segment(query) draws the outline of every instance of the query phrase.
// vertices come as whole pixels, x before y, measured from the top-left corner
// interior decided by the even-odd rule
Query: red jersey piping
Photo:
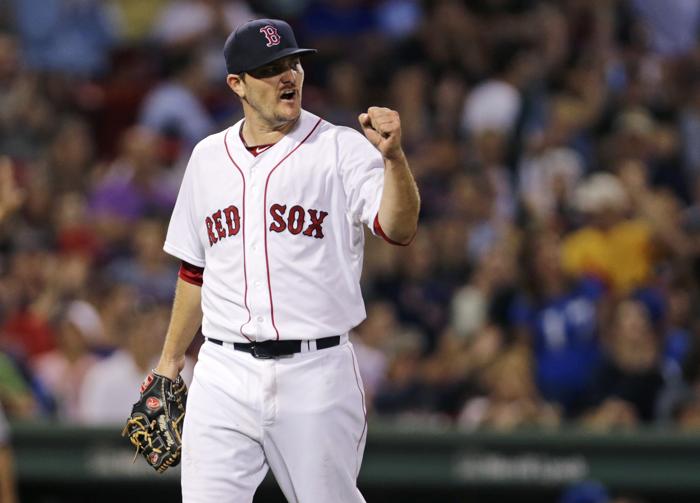
[[[245,196],[246,190],[246,182],[245,177],[241,169],[234,160],[229,150],[227,140],[227,136],[230,129],[226,131],[224,138],[224,143],[227,154],[232,163],[240,174],[243,182],[242,205],[242,213],[241,217],[242,223],[241,228],[243,252],[244,278],[245,285],[244,296],[244,304],[248,313],[248,320],[240,327],[239,331],[247,340],[251,341],[251,339],[244,334],[242,328],[244,325],[250,322],[252,318],[250,310],[247,303],[248,284],[247,279],[246,250],[245,240],[246,208],[246,200]]]
[[[355,377],[356,384],[360,393],[362,401],[362,407],[364,416],[364,420],[363,429],[359,438],[357,446],[357,451],[359,452],[360,445],[367,428],[367,412],[365,400],[364,392],[360,384],[358,376],[358,371],[356,367],[356,359],[351,349],[350,352],[352,359],[352,364]]]

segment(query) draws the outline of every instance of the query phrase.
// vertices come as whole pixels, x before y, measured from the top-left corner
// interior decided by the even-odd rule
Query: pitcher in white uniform
[[[366,317],[359,283],[363,259],[364,225],[392,244],[407,245],[416,233],[419,208],[418,191],[401,146],[401,130],[398,112],[374,106],[358,117],[365,136],[349,128],[336,126],[300,108],[304,75],[299,57],[315,50],[298,48],[292,29],[285,21],[265,19],[248,22],[231,34],[224,47],[228,85],[241,101],[245,119],[199,143],[191,155],[169,226],[164,250],[182,261],[169,329],[156,372],[174,379],[183,365],[185,352],[200,324],[206,341],[200,351],[187,404],[182,451],[182,491],[184,503],[236,503],[252,501],[256,489],[270,468],[289,502],[328,503],[364,501],[356,485],[367,433],[365,396],[348,332]]]

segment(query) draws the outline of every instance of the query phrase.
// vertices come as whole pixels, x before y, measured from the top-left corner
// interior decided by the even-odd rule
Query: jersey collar
[[[273,166],[299,144],[311,131],[319,121],[319,117],[307,111],[302,109],[300,117],[292,130],[266,151],[264,155],[254,156],[248,151],[241,138],[241,129],[245,119],[242,119],[232,126],[227,137],[227,142],[232,156],[237,164],[243,167],[251,168],[256,165],[263,163],[265,165]]]

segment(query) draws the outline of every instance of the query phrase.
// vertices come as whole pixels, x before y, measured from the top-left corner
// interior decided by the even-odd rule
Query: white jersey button
[[[262,323],[264,320],[265,319],[261,316],[258,316],[257,319],[258,322]]]
[[[254,284],[256,288],[260,288],[262,286],[262,282],[258,280],[257,279],[254,283]]]

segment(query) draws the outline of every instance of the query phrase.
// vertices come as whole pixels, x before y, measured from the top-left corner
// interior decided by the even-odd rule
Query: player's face
[[[265,122],[274,126],[282,125],[296,120],[300,114],[304,72],[297,55],[278,60],[249,72],[242,80],[244,93],[243,98],[255,114]]]

